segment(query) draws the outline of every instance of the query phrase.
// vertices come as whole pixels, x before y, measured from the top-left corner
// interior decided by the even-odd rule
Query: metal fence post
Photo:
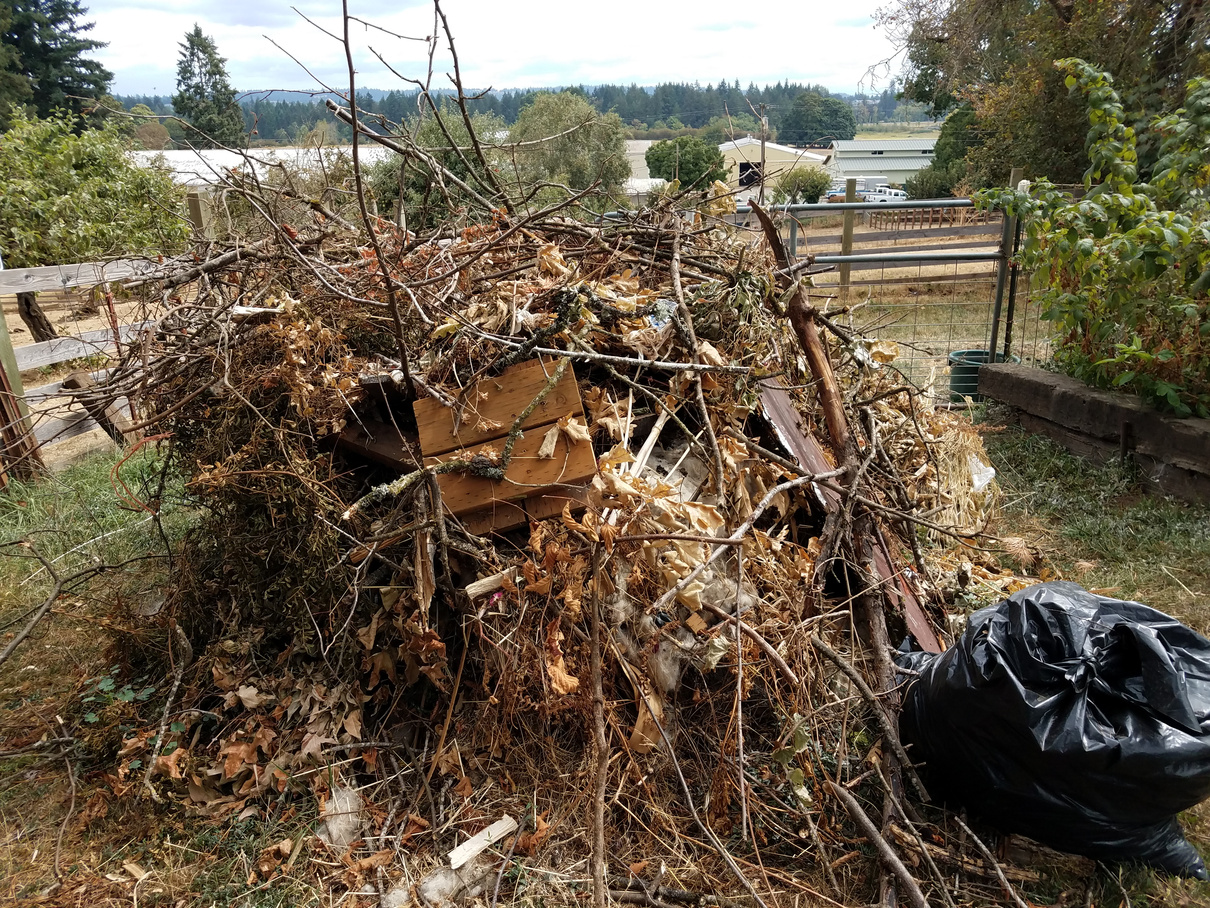
[[[789,257],[791,262],[796,262],[798,241],[798,221],[791,213],[789,216],[790,223],[789,232]]]
[[[1002,307],[1011,261],[1013,240],[1015,228],[1015,218],[1009,217],[1008,213],[1004,211],[998,263],[992,322],[987,361],[994,364],[997,360],[996,351]],[[1009,185],[1014,188],[1023,178],[1023,168],[1013,167],[1010,174]]]
[[[853,235],[855,220],[855,211],[847,208],[844,213],[841,254],[847,256],[852,253]],[[838,282],[839,292],[842,297],[847,295],[850,283],[850,267],[847,263],[839,265],[838,274]],[[849,203],[856,202],[856,178],[850,178],[846,180],[845,201]]]

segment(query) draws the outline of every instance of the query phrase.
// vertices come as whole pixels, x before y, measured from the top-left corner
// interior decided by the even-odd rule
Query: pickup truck
[[[906,191],[899,189],[893,189],[885,186],[881,186],[866,194],[866,201],[879,202],[898,202],[907,200]]]

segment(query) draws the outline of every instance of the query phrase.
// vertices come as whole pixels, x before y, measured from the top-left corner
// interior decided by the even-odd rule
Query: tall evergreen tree
[[[77,115],[107,93],[112,74],[97,62],[83,55],[106,45],[82,36],[93,28],[93,23],[79,21],[86,11],[77,0],[0,0],[0,123],[5,122],[12,106],[31,103],[39,116],[45,117],[58,108]]]
[[[182,43],[177,72],[177,92],[172,99],[174,110],[193,127],[188,140],[199,148],[211,148],[220,146],[243,147],[247,140],[244,119],[226,72],[225,59],[219,56],[215,42],[196,25]]]

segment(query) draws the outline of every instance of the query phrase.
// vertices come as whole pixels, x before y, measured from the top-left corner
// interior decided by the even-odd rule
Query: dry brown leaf
[[[465,799],[469,799],[474,794],[474,787],[469,777],[464,774],[453,790]]]
[[[559,436],[560,427],[556,424],[551,426],[544,436],[543,441],[537,454],[538,459],[554,459],[556,447]]]
[[[375,854],[351,863],[348,868],[348,873],[359,874],[371,869],[389,864],[394,856],[394,851],[390,849],[383,849]]]
[[[430,822],[414,814],[409,813],[406,819],[406,823],[403,831],[399,837],[399,846],[406,847],[411,845],[415,837],[428,828],[430,827]]]
[[[900,354],[900,349],[898,344],[892,341],[884,341],[880,340],[873,343],[868,348],[870,356],[874,361],[883,364],[889,363],[895,360]]]
[[[372,651],[378,628],[379,620],[379,612],[375,612],[371,619],[370,624],[363,628],[360,628],[357,632],[357,637],[367,651]]]
[[[553,578],[549,573],[539,577],[538,573],[539,569],[533,562],[528,561],[522,564],[522,573],[526,580],[526,592],[532,593],[536,595],[546,595],[550,593],[553,582]]]
[[[538,848],[548,839],[552,828],[545,820],[546,812],[536,817],[535,830],[521,835],[517,841],[514,850],[528,856],[533,857]]]
[[[586,443],[591,444],[591,434],[583,421],[573,415],[560,418],[557,422],[557,426],[568,438],[569,444]]]
[[[161,775],[165,775],[174,780],[182,780],[183,774],[180,763],[187,753],[186,748],[178,746],[167,756],[162,755],[157,758],[156,765],[156,772]]]
[[[251,685],[242,685],[236,691],[236,695],[243,706],[247,709],[254,709],[262,705],[275,699],[271,694],[261,694],[255,686]]]
[[[564,636],[560,628],[561,618],[556,618],[551,621],[546,630],[545,649],[547,671],[552,690],[559,695],[574,693],[579,687],[579,679],[567,672],[560,644]]]

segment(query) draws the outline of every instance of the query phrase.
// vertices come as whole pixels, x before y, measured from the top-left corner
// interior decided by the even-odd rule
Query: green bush
[[[772,184],[774,204],[810,204],[817,203],[822,195],[826,192],[831,184],[831,178],[827,172],[816,166],[805,166],[794,168],[780,175]]]
[[[78,262],[134,254],[172,253],[182,248],[190,232],[183,216],[183,190],[176,186],[165,168],[137,166],[127,155],[128,141],[114,122],[75,134],[77,119],[62,113],[40,120],[15,111],[10,129],[0,137],[0,248],[7,268]]]
[[[1152,404],[1181,416],[1210,416],[1210,215],[1206,193],[1210,175],[1210,78],[1189,81],[1184,108],[1155,118],[1147,125],[1161,149],[1149,183],[1139,180],[1136,136],[1109,76],[1077,58],[1058,61],[1070,89],[1081,91],[1087,98],[1090,128],[1086,145],[1092,163],[1085,175],[1086,194],[1078,202],[1043,178],[1025,195],[1004,189],[979,194],[981,204],[999,205],[1022,216],[1026,231],[1021,260],[1042,285],[1043,315],[1056,327],[1056,360],[1070,373],[1096,386],[1132,389]]]
[[[670,181],[679,180],[681,186],[704,189],[717,180],[726,180],[727,172],[724,158],[718,147],[691,136],[683,136],[672,140],[654,143],[645,153],[645,160],[651,177],[664,179]]]

